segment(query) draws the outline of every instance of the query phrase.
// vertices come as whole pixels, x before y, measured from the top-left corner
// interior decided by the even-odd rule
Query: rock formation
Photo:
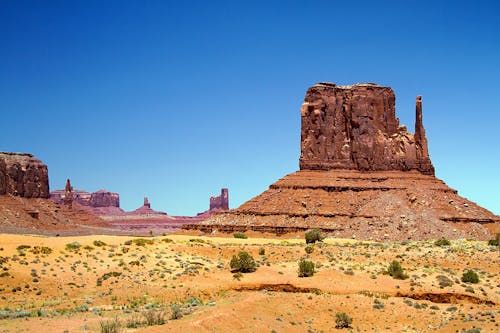
[[[0,152],[0,195],[5,194],[10,194],[26,198],[46,198],[50,197],[47,166],[30,154],[5,152]]]
[[[226,188],[222,188],[221,190],[221,194],[218,196],[214,196],[210,197],[210,203],[209,210],[211,211],[228,210],[229,208],[228,189]]]
[[[71,180],[67,179],[64,196],[62,200],[64,204],[70,208],[72,207],[73,199],[73,188],[70,183],[70,181]]]
[[[99,191],[92,193],[90,198],[89,205],[93,207],[118,207],[120,206],[119,201],[119,195],[120,194],[111,192],[104,190],[99,190]]]
[[[306,230],[312,228],[321,228],[332,236],[374,240],[432,239],[441,237],[487,239],[500,230],[500,218],[487,210],[459,196],[456,192],[434,176],[434,170],[429,156],[425,132],[422,121],[422,107],[420,95],[416,100],[415,134],[408,133],[395,116],[395,96],[391,88],[370,84],[358,84],[350,86],[337,86],[331,83],[320,83],[308,89],[301,111],[302,120],[300,170],[284,177],[270,186],[268,190],[235,209],[215,214],[210,218],[197,224],[187,224],[182,227],[189,230],[232,232],[249,230],[281,234]]]
[[[60,204],[65,203],[66,197],[68,193],[68,184],[71,190],[72,201],[76,202],[81,205],[96,208],[104,208],[108,207],[115,208],[120,208],[119,198],[119,194],[111,192],[104,190],[100,190],[96,192],[92,193],[80,190],[74,190],[68,179],[65,190],[58,190],[50,192],[50,199],[55,202]]]
[[[364,171],[409,170],[417,170],[425,174],[434,175],[434,169],[430,160],[427,147],[427,142],[422,122],[421,96],[417,97],[416,112],[415,136],[408,132],[404,126],[399,126],[399,121],[395,114],[395,96],[392,89],[374,84],[358,84],[350,86],[340,86],[330,83],[320,83],[308,89],[301,110],[302,121],[300,170],[309,170],[351,169]]]

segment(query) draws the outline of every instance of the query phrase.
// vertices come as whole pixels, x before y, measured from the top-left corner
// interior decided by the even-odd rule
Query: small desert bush
[[[80,249],[81,245],[78,242],[74,241],[76,242],[69,243],[65,245],[65,249],[68,251],[77,251]]]
[[[141,238],[135,238],[137,239],[133,239],[132,242],[134,244],[137,246],[141,246],[152,245],[154,244],[154,241],[152,240]]]
[[[312,245],[307,245],[305,248],[305,252],[309,254],[311,254],[314,250],[314,246]]]
[[[352,323],[352,319],[349,315],[344,312],[337,312],[335,316],[336,329],[337,328],[348,328],[350,327]]]
[[[123,328],[121,323],[116,316],[114,319],[105,321],[101,321],[99,322],[100,326],[100,332],[103,333],[119,333],[123,332]]]
[[[172,304],[171,307],[171,314],[170,319],[173,320],[179,319],[182,318],[183,314],[182,313],[182,309],[179,305],[175,304]]]
[[[240,232],[236,232],[233,234],[234,238],[246,239],[248,238],[246,234]]]
[[[94,240],[93,243],[94,246],[99,247],[105,246],[108,245],[104,242],[100,240]]]
[[[314,263],[311,261],[309,261],[302,259],[299,261],[298,276],[299,277],[309,277],[314,275]]]
[[[488,241],[488,245],[491,246],[499,246],[500,244],[498,239],[491,239],[489,240]],[[500,238],[500,237],[498,237],[499,234],[498,233],[497,238]]]
[[[467,283],[478,283],[479,281],[479,277],[477,273],[476,273],[472,270],[468,270],[462,275],[461,280],[462,282]]]
[[[29,250],[31,252],[36,255],[39,254],[45,254],[47,255],[52,253],[52,249],[48,247],[44,246],[34,246],[33,248]]]
[[[445,246],[449,246],[451,244],[450,241],[445,238],[443,238],[436,240],[434,243],[434,245],[442,247]]]
[[[405,274],[403,269],[398,261],[395,260],[390,263],[390,264],[387,271],[388,274],[395,279],[401,279],[401,280],[409,278],[407,277],[409,276]]]
[[[16,248],[18,252],[19,251],[23,251],[23,250],[31,248],[31,246],[27,245],[20,245]]]
[[[234,254],[230,262],[230,264],[231,272],[235,273],[236,272],[240,272],[244,273],[253,272],[256,270],[256,264],[253,257],[245,251],[240,251],[237,256],[235,255]]]
[[[162,325],[166,322],[165,318],[165,314],[163,311],[159,311],[152,309],[151,309],[142,313],[145,319],[145,324],[148,326],[158,325]]]
[[[265,255],[265,248],[261,247],[259,250],[259,255]]]
[[[305,239],[307,244],[318,242],[322,241],[324,237],[322,235],[322,230],[320,229],[313,229],[311,230],[306,232],[305,235]]]

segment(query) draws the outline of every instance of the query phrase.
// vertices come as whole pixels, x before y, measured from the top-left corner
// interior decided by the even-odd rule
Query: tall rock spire
[[[434,174],[434,168],[430,160],[428,149],[428,144],[422,119],[422,96],[416,96],[416,105],[415,128],[415,134],[414,134],[416,150],[416,158],[420,168],[432,171],[432,174]]]

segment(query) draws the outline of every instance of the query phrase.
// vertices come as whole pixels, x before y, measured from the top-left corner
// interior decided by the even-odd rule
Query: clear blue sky
[[[143,196],[148,195],[153,207],[174,215],[198,213],[208,208],[208,198],[227,186],[230,191],[230,206],[235,207],[258,194],[279,178],[298,169],[300,130],[300,106],[307,88],[320,80],[338,83],[374,82],[393,87],[397,97],[397,115],[413,132],[415,95],[423,95],[424,124],[428,135],[430,153],[438,176],[462,195],[500,215],[500,141],[498,131],[500,123],[500,6],[498,1],[123,1],[1,1],[0,7],[0,150],[30,152],[48,164],[51,189],[63,189],[66,177],[70,177],[75,188],[93,191],[103,188],[120,193],[122,207],[128,210],[141,206]]]

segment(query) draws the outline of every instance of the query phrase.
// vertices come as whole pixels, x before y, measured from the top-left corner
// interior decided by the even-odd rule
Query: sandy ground
[[[323,243],[315,245],[312,253],[306,254],[303,235],[289,235],[290,239],[256,238],[257,234],[250,234],[248,240],[225,237],[205,237],[182,234],[144,239],[152,244],[137,245],[133,237],[109,236],[53,237],[0,234],[0,333],[25,332],[101,332],[100,325],[116,319],[123,325],[123,332],[329,332],[333,331],[374,332],[457,332],[479,328],[484,332],[498,332],[500,316],[500,253],[497,247],[488,246],[486,242],[458,240],[445,247],[438,247],[432,242],[381,243],[326,238]],[[242,250],[247,251],[254,257],[259,266],[255,272],[245,274],[237,280],[229,270],[231,256]],[[398,281],[383,273],[392,260],[398,260],[410,278]],[[297,277],[298,262],[303,257],[316,263],[316,275],[306,278]],[[346,312],[353,320],[350,329],[336,329],[335,316],[337,312]],[[479,274],[480,282],[476,284],[463,283],[459,280],[466,269],[472,269]],[[148,326],[143,322],[148,312],[166,320],[165,324]],[[171,319],[173,303],[178,305],[181,318]],[[450,286],[440,286],[438,275],[448,277]]]

